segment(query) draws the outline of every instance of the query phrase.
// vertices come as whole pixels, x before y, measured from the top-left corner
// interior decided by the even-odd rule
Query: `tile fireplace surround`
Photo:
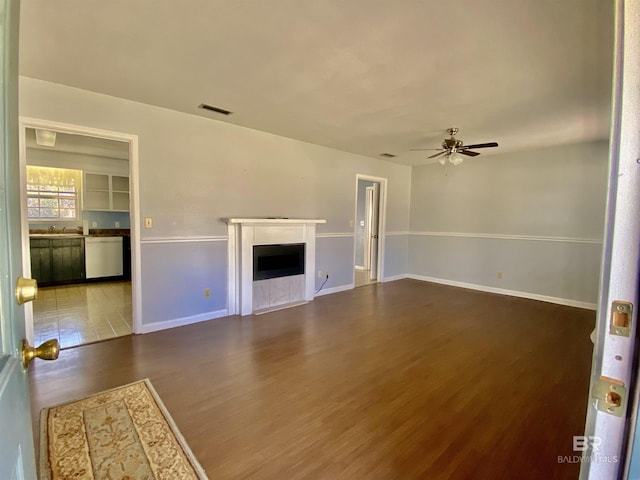
[[[254,218],[227,218],[222,220],[228,224],[228,263],[229,267],[228,284],[229,299],[228,297],[229,314],[249,315],[266,304],[262,298],[258,305],[254,305],[253,254],[253,245],[290,244],[305,243],[305,272],[296,283],[301,282],[301,289],[291,289],[293,297],[282,295],[281,284],[278,289],[280,293],[276,295],[268,306],[275,307],[298,301],[310,301],[314,299],[315,279],[315,245],[316,225],[326,223],[325,219]],[[278,285],[284,281],[276,278],[273,285]]]

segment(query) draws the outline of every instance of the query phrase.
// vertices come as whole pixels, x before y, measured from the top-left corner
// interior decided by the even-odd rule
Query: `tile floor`
[[[36,345],[52,338],[58,338],[62,349],[97,341],[132,334],[131,282],[105,282],[40,288],[37,297],[33,304],[34,320],[34,340]]]

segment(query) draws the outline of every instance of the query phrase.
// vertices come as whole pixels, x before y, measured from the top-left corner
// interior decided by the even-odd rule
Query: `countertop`
[[[50,232],[47,230],[34,230],[29,231],[29,236],[35,238],[82,238],[86,236],[74,229],[71,229],[67,232],[58,231]],[[119,236],[126,237],[130,236],[130,229],[90,229],[88,237],[106,237]]]

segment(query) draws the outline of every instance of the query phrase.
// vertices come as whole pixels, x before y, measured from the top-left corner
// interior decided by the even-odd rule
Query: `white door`
[[[364,269],[367,271],[371,270],[371,238],[373,233],[372,230],[372,218],[373,194],[374,196],[373,187],[366,187],[365,192],[365,210],[364,214],[365,222],[365,230],[363,238],[364,258]]]
[[[15,0],[0,0],[0,25],[2,48],[0,52],[0,94],[0,151],[2,165],[0,169],[0,458],[0,478],[9,480],[20,479],[36,479],[27,372],[23,368],[20,358],[21,342],[25,335],[24,313],[22,305],[18,307],[14,293],[16,279],[22,272],[18,146],[17,89],[17,65],[19,2]]]
[[[369,255],[370,275],[370,280],[377,280],[378,260],[379,236],[379,194],[380,186],[378,183],[374,183],[372,187],[367,187],[371,189],[371,197],[367,196],[367,200],[371,202],[369,209],[371,218],[367,217],[370,222],[370,235],[368,257]]]
[[[632,447],[634,432],[627,437],[626,429],[633,427],[638,408],[637,395],[634,400],[635,374],[634,357],[638,303],[638,267],[640,259],[640,124],[640,50],[637,45],[640,34],[640,0],[616,0],[616,46],[614,72],[614,87],[609,182],[600,294],[598,309],[591,383],[591,397],[588,405],[585,435],[573,443],[576,455],[583,456],[580,479],[620,479],[629,466],[625,460],[625,446]],[[635,431],[636,443],[640,433]],[[640,478],[631,474],[628,478]]]

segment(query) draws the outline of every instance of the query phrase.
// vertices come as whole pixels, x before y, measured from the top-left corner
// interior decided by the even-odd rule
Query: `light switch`
[[[145,217],[144,221],[145,225],[145,228],[149,229],[153,227],[153,222],[152,217]]]
[[[117,221],[115,223],[115,228],[120,228],[120,223],[121,222]]]
[[[92,228],[97,228],[98,224],[97,226],[97,222],[93,221],[95,222],[92,222]]]

